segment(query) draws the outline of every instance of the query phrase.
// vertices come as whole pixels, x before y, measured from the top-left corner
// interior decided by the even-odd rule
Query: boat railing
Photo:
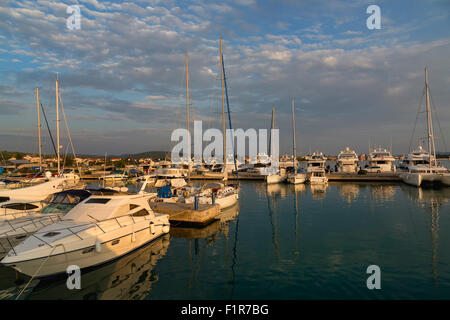
[[[59,232],[64,230],[68,231],[77,237],[81,240],[86,240],[79,234],[86,230],[91,228],[96,227],[103,233],[101,234],[105,234],[109,231],[105,231],[100,225],[110,221],[115,221],[119,228],[125,227],[126,225],[121,224],[118,219],[125,217],[130,217],[133,221],[132,225],[136,223],[136,220],[132,213],[127,214],[99,221],[93,222],[88,222],[83,224],[79,224],[75,226],[64,227],[57,229],[52,229],[51,232]],[[40,232],[38,231],[28,236],[35,238],[40,241],[44,243],[48,246],[52,248],[60,244],[53,245],[40,237],[39,234],[45,234],[50,231]],[[164,226],[168,224],[162,223],[155,223],[151,221],[149,225],[158,226]],[[144,220],[149,220],[153,217],[150,215],[146,216],[143,216]],[[13,247],[11,247],[13,254],[17,255]],[[80,230],[74,232],[73,228],[80,229]],[[92,219],[96,220],[93,216]]]
[[[49,203],[44,200],[28,201],[24,202],[20,202],[20,200],[16,201],[18,202],[12,202],[4,204],[1,207],[0,213],[0,217],[3,215],[17,215],[21,216],[28,215],[38,212],[34,209],[38,209],[39,208],[20,210],[20,209],[15,212],[6,212],[9,210],[16,210],[12,208],[8,208],[8,205],[11,204],[15,203],[20,204],[25,204],[40,205],[38,206],[41,210],[43,206],[43,205],[47,203]]]

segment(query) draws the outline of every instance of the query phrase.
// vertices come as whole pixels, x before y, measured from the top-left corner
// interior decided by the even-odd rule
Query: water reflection
[[[426,210],[429,214],[429,228],[431,236],[432,253],[431,260],[432,272],[435,285],[438,281],[438,260],[439,238],[439,234],[440,228],[439,224],[440,216],[440,208],[449,202],[450,198],[450,189],[448,188],[433,189],[423,188],[418,188],[405,185],[401,185],[401,189],[407,196],[411,200],[418,206]]]
[[[339,191],[340,195],[344,201],[350,204],[355,201],[356,201],[359,195],[360,190],[360,186],[357,184],[340,183],[338,186]]]
[[[139,300],[146,298],[150,293],[153,283],[158,282],[158,276],[153,270],[160,259],[166,254],[170,239],[170,235],[164,235],[146,246],[113,262],[86,272],[82,271],[81,280],[81,290],[69,290],[66,285],[66,278],[55,280],[36,281],[23,295],[26,299],[78,299],[126,300],[130,299]]]
[[[326,195],[326,191],[328,187],[328,184],[311,184],[310,187],[312,195],[312,198],[315,200],[321,200],[325,199]]]
[[[391,200],[393,200],[395,195],[397,185],[383,184],[371,184],[371,193],[373,198],[378,201],[383,202]]]
[[[174,238],[183,238],[188,240],[199,239],[206,239],[208,244],[212,244],[219,239],[219,235],[225,235],[225,237],[228,237],[229,231],[229,227],[228,222],[236,218],[239,214],[239,205],[237,204],[221,211],[219,216],[217,216],[218,220],[217,220],[205,227],[201,228],[172,227],[170,230],[170,235]]]

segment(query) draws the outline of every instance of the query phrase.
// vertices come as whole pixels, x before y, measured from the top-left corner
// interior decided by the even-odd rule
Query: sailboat
[[[278,159],[274,159],[274,156],[272,150],[273,146],[272,141],[272,137],[271,135],[270,147],[270,151],[271,167],[276,167],[275,172],[272,172],[268,174],[265,178],[267,184],[273,184],[280,183],[286,181],[287,177],[284,169],[281,169],[276,166],[272,166],[275,162],[278,166]],[[274,104],[272,107],[272,114],[271,129],[274,129]]]
[[[434,135],[430,103],[430,98],[428,80],[428,72],[425,67],[425,84],[427,124],[428,152],[428,159],[427,163],[420,163],[408,167],[408,172],[400,174],[400,178],[406,183],[418,187],[424,184],[439,184],[447,186],[450,186],[450,173],[448,169],[441,166],[437,163],[436,158]]]
[[[216,203],[220,205],[221,209],[225,209],[234,205],[238,202],[239,194],[239,185],[235,185],[223,183],[214,183],[203,186],[202,193],[206,195],[199,200],[204,202],[213,204]],[[227,105],[230,127],[231,129],[231,120],[228,96],[225,70],[222,47],[222,38],[220,38],[221,83],[222,93],[222,112],[223,146],[223,159],[222,180],[227,182],[228,178],[226,150],[226,130],[225,107],[225,98]],[[233,155],[234,165],[237,177],[238,177],[238,173],[236,161],[236,157],[233,149]],[[207,172],[204,176],[208,176],[215,173]]]
[[[67,179],[63,177],[52,178],[51,172],[47,171],[39,183],[0,190],[0,221],[10,220],[26,216],[43,208],[44,204],[43,200],[47,198],[48,196],[61,191],[67,186]],[[36,101],[38,110],[38,127],[39,149],[39,157],[40,161],[39,166],[42,170],[42,157],[41,146],[39,96],[39,91],[36,87]],[[57,118],[59,122],[58,103],[58,99],[57,97]],[[58,83],[56,83],[56,91],[58,96]]]
[[[294,99],[292,99],[292,116],[293,136],[293,155],[292,153],[293,161],[293,172],[288,174],[287,181],[292,184],[297,184],[304,183],[306,179],[306,175],[305,173],[297,172],[296,161],[296,149],[295,128],[295,110],[294,112],[295,107],[294,103]]]

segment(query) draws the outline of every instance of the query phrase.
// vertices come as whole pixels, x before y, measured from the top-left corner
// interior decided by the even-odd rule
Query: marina
[[[143,313],[151,317],[160,312],[170,319],[199,317],[277,319],[279,311],[307,312],[298,300],[318,310],[339,311],[337,302],[348,312],[347,300],[450,300],[450,115],[449,2],[408,0],[345,4],[335,0],[321,1],[159,1],[84,0],[63,2],[17,0],[0,3],[0,262],[0,301],[63,300],[146,300]],[[323,300],[335,300],[331,308],[322,307]],[[106,308],[119,316],[116,305]],[[400,304],[401,311],[415,309]],[[132,309],[119,308],[130,316]]]
[[[319,191],[305,184],[294,185],[284,184],[270,185],[250,181],[241,183],[239,206],[225,210],[220,219],[204,228],[171,228],[169,234],[144,247],[109,264],[85,271],[83,290],[67,290],[65,278],[47,281],[35,279],[22,294],[20,299],[240,299],[271,299],[275,296],[279,299],[417,299],[450,298],[449,269],[444,267],[450,263],[449,248],[450,241],[449,234],[450,222],[448,214],[450,202],[449,189],[420,189],[400,183],[354,182],[330,182],[325,190]],[[29,279],[2,265],[0,275],[0,299],[15,299]],[[365,287],[365,267],[372,263],[378,263],[384,268],[383,291],[368,291]],[[383,240],[374,244],[373,239],[381,235]]]

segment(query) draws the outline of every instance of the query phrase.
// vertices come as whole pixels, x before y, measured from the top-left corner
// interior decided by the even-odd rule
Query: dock
[[[260,180],[264,181],[265,180],[265,176],[257,173],[250,173],[242,172],[244,173],[239,173],[239,177],[238,175],[239,180]],[[190,177],[191,180],[219,180],[220,178],[212,176],[208,176],[197,174],[191,174]],[[237,180],[237,178],[236,174],[228,174],[228,180]]]
[[[168,214],[169,216],[169,221],[173,227],[203,227],[210,224],[215,221],[220,213],[220,206],[217,204],[199,204],[197,210],[194,209],[194,204],[179,203],[171,202],[151,202],[150,206],[155,213]]]
[[[326,175],[329,181],[352,181],[371,182],[375,182],[379,181],[388,182],[402,181],[399,176],[399,173],[368,173],[364,174],[350,173],[339,173],[333,172]]]

